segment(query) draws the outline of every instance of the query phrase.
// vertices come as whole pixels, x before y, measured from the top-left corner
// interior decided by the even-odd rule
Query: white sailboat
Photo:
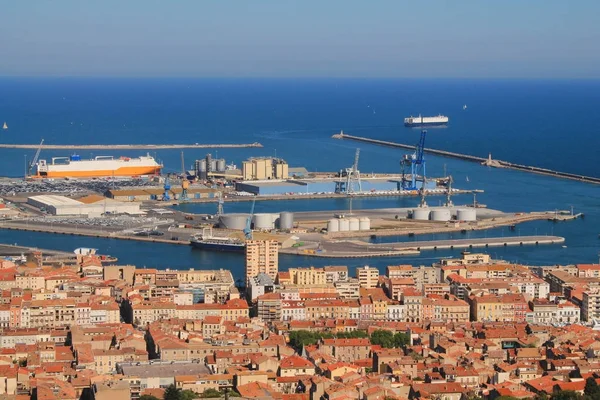
[[[465,105],[467,104],[463,105],[463,110],[466,110],[467,109],[467,105]]]
[[[466,176],[466,182],[470,182],[470,180],[468,176]]]
[[[4,130],[7,130],[8,128],[8,126],[6,122],[4,122],[3,127]]]

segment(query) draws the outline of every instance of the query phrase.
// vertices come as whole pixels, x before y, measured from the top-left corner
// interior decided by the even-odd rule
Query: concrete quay
[[[452,152],[429,148],[425,148],[424,151],[431,154],[473,162],[476,162],[489,167],[513,169],[516,170],[578,181],[587,183],[600,184],[600,178],[596,177],[580,175],[566,172],[556,171],[539,167],[522,165],[505,161]],[[415,146],[392,142],[355,136],[341,133],[331,136],[335,139],[343,139],[391,147],[414,150]]]
[[[465,249],[516,246],[527,246],[561,244],[566,240],[562,237],[554,236],[519,236],[517,237],[501,237],[466,239],[440,240],[373,244],[357,240],[341,240],[309,245],[304,248],[281,249],[280,253],[317,257],[346,258],[357,258],[417,255],[423,250]]]
[[[148,150],[171,149],[189,149],[234,148],[260,148],[264,146],[257,142],[244,144],[202,144],[198,143],[192,144],[115,144],[105,145],[95,144],[83,145],[67,144],[61,145],[43,144],[43,149],[50,150],[68,150],[104,150],[108,151],[113,150]],[[41,146],[38,144],[0,144],[0,148],[21,149],[37,149]]]

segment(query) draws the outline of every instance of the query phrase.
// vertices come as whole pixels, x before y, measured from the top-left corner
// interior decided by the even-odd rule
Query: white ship
[[[448,123],[449,119],[448,117],[440,114],[440,115],[432,117],[426,117],[419,115],[415,117],[411,116],[404,119],[404,126],[411,127],[425,125],[444,125]]]
[[[69,157],[56,157],[52,158],[50,163],[45,160],[39,160],[37,164],[37,174],[33,177],[38,178],[81,178],[104,177],[127,177],[153,175],[158,175],[162,169],[162,165],[156,162],[154,158],[149,155],[133,158],[125,157],[115,158],[111,156],[98,156],[93,159],[83,160],[79,155],[73,155]]]

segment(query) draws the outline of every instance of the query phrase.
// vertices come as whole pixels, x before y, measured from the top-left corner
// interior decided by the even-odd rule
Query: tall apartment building
[[[274,240],[250,240],[246,242],[246,282],[260,273],[264,273],[270,276],[274,280],[278,272],[278,242]]]
[[[379,271],[377,268],[366,266],[362,267],[356,267],[356,278],[358,278],[361,287],[366,288],[374,288],[377,286],[379,278]]]

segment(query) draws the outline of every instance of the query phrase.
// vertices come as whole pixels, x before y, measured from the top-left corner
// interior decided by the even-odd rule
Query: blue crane
[[[404,155],[401,161],[402,171],[402,180],[401,184],[403,190],[418,190],[422,188],[425,183],[426,172],[424,155],[425,141],[427,131],[422,128],[419,143],[415,147],[415,153]],[[410,179],[406,176],[410,167]],[[417,186],[417,181],[421,181],[421,187]]]
[[[169,193],[171,186],[169,180],[169,176],[167,175],[166,174],[164,186],[163,187],[164,191],[162,200],[164,201],[168,201],[171,199]]]
[[[253,199],[250,215],[249,216],[246,220],[246,225],[243,231],[247,240],[252,240],[253,237],[252,234],[251,224],[254,212],[255,204],[255,199]]]

